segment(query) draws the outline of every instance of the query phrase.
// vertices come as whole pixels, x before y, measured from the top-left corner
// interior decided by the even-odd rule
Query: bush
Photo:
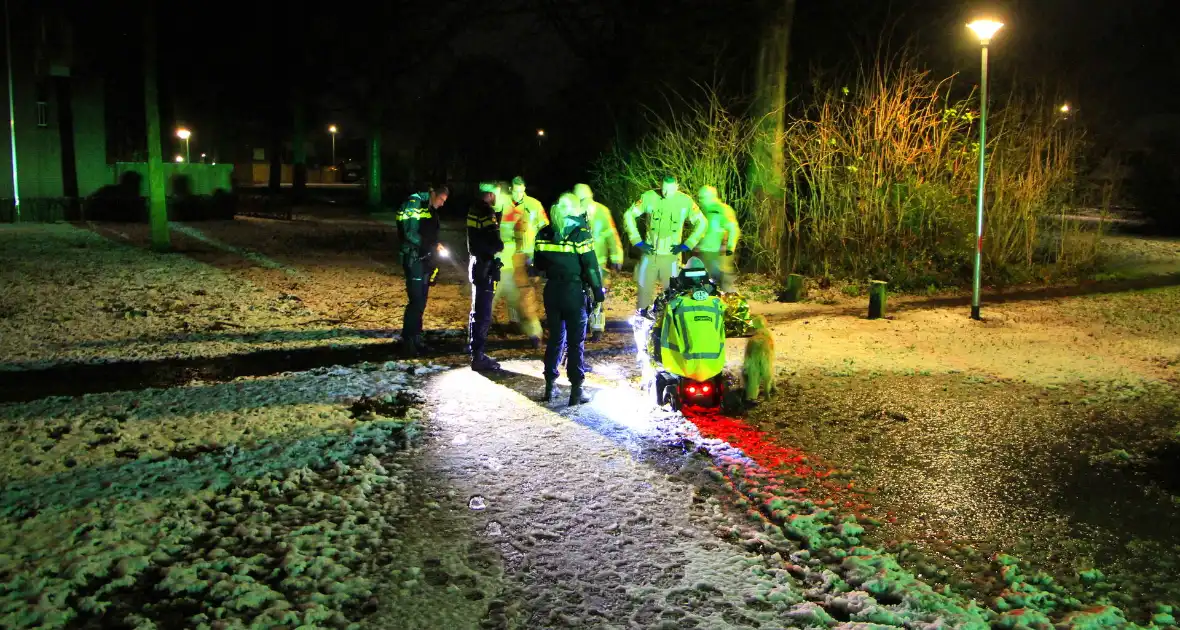
[[[952,79],[937,79],[905,59],[863,73],[853,86],[815,91],[819,95],[799,114],[789,118],[784,138],[787,197],[786,208],[757,209],[744,181],[755,125],[750,119],[731,113],[710,90],[702,102],[688,106],[685,114],[655,117],[653,131],[629,151],[618,146],[599,160],[594,178],[602,194],[617,207],[625,207],[667,171],[679,176],[687,191],[712,183],[737,211],[744,227],[743,247],[759,268],[860,281],[870,277],[891,281],[894,286],[920,289],[969,282],[974,255],[978,162],[978,99],[951,97]],[[1018,282],[1088,268],[1095,260],[1100,232],[1084,231],[1061,219],[1075,200],[1084,133],[1075,123],[1063,124],[1052,104],[1041,98],[1012,98],[990,113],[989,126],[984,275],[991,283]]]

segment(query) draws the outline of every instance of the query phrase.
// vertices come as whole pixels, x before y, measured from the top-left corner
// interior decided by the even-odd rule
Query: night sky
[[[536,0],[397,2],[375,9],[364,3],[325,3],[312,8],[272,10],[276,4],[244,1],[169,4],[160,10],[159,29],[164,124],[187,124],[194,129],[193,149],[239,160],[290,124],[292,91],[303,92],[310,135],[321,158],[328,152],[327,124],[340,125],[339,156],[361,159],[373,105],[380,105],[387,150],[428,146],[405,158],[438,164],[466,162],[469,177],[506,176],[501,170],[544,170],[546,178],[577,177],[595,155],[617,139],[625,141],[642,134],[646,107],[662,108],[668,91],[692,93],[694,82],[720,82],[735,103],[750,95],[752,58],[765,3],[712,0]],[[987,14],[1007,24],[992,46],[995,90],[1038,88],[1071,103],[1097,137],[1116,137],[1148,119],[1177,112],[1176,82],[1180,48],[1164,15],[1165,0],[1030,0],[987,3],[961,3],[931,0],[799,0],[793,33],[790,97],[797,97],[816,69],[828,76],[846,76],[882,51],[910,47],[937,73],[959,72],[967,89],[978,81],[978,47],[963,24],[973,16]],[[138,72],[137,17],[111,16],[92,8],[81,10],[88,24],[118,36],[95,38],[113,87],[112,117],[126,116],[127,142],[112,136],[112,151],[130,151],[134,145]],[[536,144],[535,129],[546,128],[546,145]]]

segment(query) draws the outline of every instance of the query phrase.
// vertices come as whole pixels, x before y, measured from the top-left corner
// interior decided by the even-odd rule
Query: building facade
[[[73,218],[77,211],[79,199],[89,196],[112,180],[107,158],[103,84],[98,72],[88,67],[75,47],[74,27],[68,19],[69,9],[59,0],[7,0],[7,9],[3,72],[11,71],[11,80],[2,81],[3,100],[0,104],[8,114],[10,83],[12,87],[12,109],[15,134],[5,127],[0,159],[0,221],[49,221]],[[11,140],[14,134],[21,210],[19,218],[14,215],[12,152]]]

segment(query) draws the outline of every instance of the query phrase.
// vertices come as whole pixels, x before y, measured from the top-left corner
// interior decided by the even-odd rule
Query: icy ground
[[[1002,555],[994,561],[1007,586],[1002,601],[979,603],[901,567],[894,556],[863,544],[862,536],[875,522],[858,514],[858,500],[843,477],[731,417],[673,415],[652,409],[615,364],[599,363],[592,382],[596,401],[579,409],[533,402],[541,387],[538,361],[508,361],[505,372],[490,376],[411,363],[366,364],[160,390],[98,394],[0,406],[0,445],[12,463],[0,472],[0,625],[6,628],[654,628],[1067,628],[1134,627],[1106,600],[1078,601],[1047,576]],[[1170,609],[1160,608],[1154,628],[1174,624]]]
[[[938,589],[899,566],[895,556],[861,545],[860,535],[873,523],[857,517],[849,501],[842,502],[828,471],[812,467],[804,454],[758,442],[766,437],[730,418],[698,418],[691,424],[678,415],[653,414],[642,395],[618,382],[609,365],[600,366],[595,382],[601,388],[593,404],[572,411],[559,402],[545,407],[529,400],[540,392],[539,362],[505,362],[506,373],[489,378],[463,369],[440,374],[429,386],[430,430],[420,465],[426,478],[444,479],[458,493],[444,505],[474,514],[473,531],[499,549],[506,574],[506,590],[485,620],[498,627],[838,628],[1048,628],[1136,627],[1105,601],[1083,602],[1071,597],[1046,574],[1029,573],[1012,557],[994,559],[1008,586],[1005,599],[992,608],[969,600],[945,587]],[[1159,625],[1172,623],[1169,609],[1160,609]]]

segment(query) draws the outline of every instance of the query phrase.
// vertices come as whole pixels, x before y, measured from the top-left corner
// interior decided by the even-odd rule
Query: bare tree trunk
[[[163,166],[158,84],[157,57],[157,37],[154,7],[149,7],[145,14],[145,56],[144,75],[145,107],[147,134],[147,181],[149,197],[149,218],[152,248],[157,251],[168,251],[170,247],[170,239],[167,209],[165,176]]]
[[[301,94],[297,91],[294,96],[293,137],[292,143],[293,155],[293,162],[292,185],[293,200],[297,202],[303,200],[305,196],[308,176],[307,171],[307,153],[306,149],[307,129],[305,104]]]
[[[797,0],[771,0],[772,4],[761,40],[756,71],[756,93],[754,114],[760,120],[747,181],[754,194],[754,212],[764,213],[767,218],[764,232],[757,235],[764,250],[771,252],[785,251],[783,247],[787,231],[787,219],[785,185],[785,163],[783,141],[785,130],[786,90],[790,35]],[[783,273],[783,255],[776,255],[772,269],[777,275]]]

